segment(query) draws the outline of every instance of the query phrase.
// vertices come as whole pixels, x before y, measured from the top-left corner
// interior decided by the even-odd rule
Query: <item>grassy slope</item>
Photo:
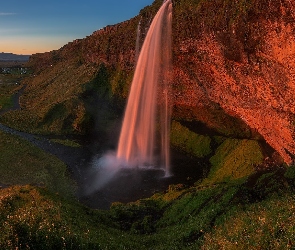
[[[276,179],[277,175],[261,174],[255,181],[251,180],[207,186],[199,185],[189,188],[182,185],[171,186],[167,192],[130,204],[114,204],[109,212],[92,210],[88,209],[73,201],[66,200],[44,189],[30,186],[17,186],[1,190],[0,201],[0,227],[1,231],[0,246],[5,249],[14,249],[18,247],[40,249],[161,249],[258,249],[290,249],[295,243],[293,222],[295,202],[292,187],[294,183],[294,174],[290,179],[281,174],[281,179]],[[259,190],[258,186],[267,186],[273,181],[277,182],[275,188],[266,192]]]
[[[243,207],[243,206],[238,207],[236,210],[229,213],[220,220],[213,231],[204,235],[204,246],[209,246],[204,249],[218,249],[222,247],[225,249],[293,249],[295,236],[294,224],[295,210],[294,212],[295,199],[294,195],[285,195],[281,197],[275,196],[264,201]]]
[[[12,96],[16,91],[20,89],[20,86],[15,84],[17,82],[19,82],[19,75],[8,75],[0,74],[0,111],[11,107],[12,105]]]
[[[33,184],[47,187],[52,191],[60,193],[67,196],[73,193],[73,184],[69,178],[66,165],[55,157],[37,148],[25,140],[13,135],[7,134],[0,131],[0,149],[1,153],[0,158],[0,183],[6,185],[16,185]]]
[[[105,249],[108,247],[111,249],[122,246],[125,241],[128,244],[126,240],[126,233],[111,228],[101,223],[103,216],[98,212],[90,210],[74,202],[70,203],[56,195],[49,193],[44,189],[27,186],[17,186],[1,190],[0,203],[0,212],[1,210],[0,223],[1,232],[0,239],[0,245],[1,249],[99,249]],[[135,241],[131,245],[130,249],[139,247],[139,243]]]
[[[12,111],[5,114],[1,117],[1,121],[20,130],[42,133],[67,133],[75,131],[81,132],[80,124],[82,123],[85,113],[85,109],[83,101],[78,98],[82,91],[82,85],[88,82],[92,77],[88,75],[88,71],[84,66],[68,65],[66,66],[60,63],[55,68],[55,69],[49,72],[44,72],[44,79],[40,75],[36,84],[36,78],[31,77],[26,80],[27,86],[24,94],[21,98],[20,101],[22,108],[21,110]],[[56,84],[51,84],[54,80]]]

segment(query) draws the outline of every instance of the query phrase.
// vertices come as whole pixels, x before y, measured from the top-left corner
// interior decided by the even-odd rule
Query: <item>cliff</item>
[[[193,114],[194,118],[206,122],[208,115],[201,115],[217,110],[216,106],[231,116],[237,118],[259,133],[274,149],[278,151],[287,163],[291,163],[291,158],[289,153],[294,154],[294,109],[292,98],[294,91],[295,50],[294,27],[294,8],[289,1],[260,1],[208,1],[197,4],[195,9],[188,5],[186,12],[190,22],[195,24],[188,27],[185,31],[188,35],[183,37],[179,36],[177,40],[180,49],[176,55],[175,69],[176,81],[183,90],[176,96],[176,106],[201,107],[202,113],[198,107]],[[219,121],[217,128],[228,123]]]
[[[286,163],[290,164],[295,153],[294,134],[294,113],[293,97],[295,86],[295,6],[288,0],[275,1],[269,0],[241,0],[237,1],[217,0],[204,1],[200,0],[175,0],[173,14],[173,71],[174,79],[172,83],[174,104],[173,118],[197,133],[219,135],[232,138],[264,140],[277,151]],[[35,72],[35,76],[26,81],[27,87],[21,100],[22,110],[17,114],[8,114],[5,119],[20,121],[21,114],[29,114],[31,122],[27,127],[56,132],[64,129],[84,133],[89,125],[85,96],[89,97],[89,93],[102,91],[112,98],[126,99],[134,68],[136,31],[140,18],[142,27],[146,28],[161,4],[162,0],[156,0],[152,5],[145,8],[135,17],[125,22],[96,31],[90,36],[80,40],[75,40],[56,51],[32,55],[28,64]]]

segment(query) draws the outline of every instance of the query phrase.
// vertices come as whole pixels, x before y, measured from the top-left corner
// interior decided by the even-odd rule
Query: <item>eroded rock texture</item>
[[[294,19],[295,15],[294,6],[290,1],[267,1],[236,1],[230,6],[225,4],[218,12],[224,12],[211,17],[217,21],[208,27],[206,23],[198,25],[198,34],[180,41],[175,67],[176,90],[175,97],[176,106],[185,106],[190,110],[195,109],[194,118],[202,121],[218,130],[226,129],[231,120],[225,116],[223,121],[217,118],[218,124],[210,118],[208,122],[208,114],[217,113],[219,106],[226,114],[240,119],[248,125],[252,130],[256,130],[283,158],[289,164],[292,160],[290,154],[295,154],[294,133],[294,116],[295,108],[293,99],[295,92],[295,26]],[[222,1],[208,1],[199,7],[202,11],[214,13],[215,8],[208,3],[215,2],[218,7]],[[231,15],[233,11],[241,12],[236,16]],[[216,20],[219,15],[223,16],[222,21]],[[229,130],[233,131],[230,125]]]

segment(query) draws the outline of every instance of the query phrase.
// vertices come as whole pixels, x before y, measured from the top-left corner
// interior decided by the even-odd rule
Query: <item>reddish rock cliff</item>
[[[264,1],[235,1],[230,4],[226,4],[221,1],[208,1],[200,6],[198,12],[206,16],[210,13],[223,12],[211,17],[217,21],[209,26],[205,23],[197,25],[198,34],[194,34],[189,38],[184,38],[179,44],[179,51],[175,62],[176,84],[182,90],[177,93],[175,101],[177,106],[195,107],[194,118],[203,121],[210,125],[203,116],[203,112],[198,112],[199,107],[207,113],[213,113],[217,104],[229,115],[240,118],[251,128],[259,132],[264,138],[284,159],[286,163],[291,163],[290,153],[295,154],[294,133],[294,107],[293,98],[295,90],[295,8],[291,1]],[[222,8],[218,8],[222,2]],[[217,128],[224,124],[220,123]],[[235,17],[232,13],[237,13]],[[218,20],[221,15],[222,19]]]
[[[233,137],[252,138],[264,138],[283,158],[285,162],[292,163],[291,155],[295,154],[294,133],[294,121],[295,107],[293,103],[295,90],[295,4],[290,0],[237,0],[233,1],[219,0],[202,1],[184,0],[174,0],[173,35],[174,70],[173,95],[175,105],[174,118],[180,120],[197,121],[221,134]],[[48,73],[47,66],[60,67],[61,63],[74,62],[76,69],[84,65],[86,69],[98,67],[102,63],[115,72],[119,70],[128,74],[133,72],[134,67],[136,28],[139,21],[139,15],[133,19],[95,32],[89,37],[70,43],[57,51],[32,56],[30,64],[35,70],[44,79]],[[141,11],[142,26],[145,27],[158,8],[162,1],[157,0],[153,5]],[[90,70],[90,74],[94,74],[95,70]],[[38,86],[38,77],[34,86]],[[130,85],[130,80],[125,83]]]

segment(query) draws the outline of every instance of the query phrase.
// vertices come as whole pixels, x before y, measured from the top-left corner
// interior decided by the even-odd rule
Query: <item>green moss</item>
[[[226,139],[217,149],[214,155],[210,159],[210,163],[212,164],[212,168],[206,181],[215,182],[223,181],[231,179],[231,180],[246,177],[254,172],[254,166],[262,162],[264,158],[261,148],[258,142],[254,140],[250,140],[244,139],[245,140],[235,139]]]
[[[162,216],[163,210],[163,202],[158,199],[154,199],[143,199],[136,202],[131,203],[127,204],[117,203],[112,204],[110,211],[111,218],[115,227],[121,229],[125,231],[130,231],[137,234],[150,234],[156,231],[156,223],[158,219]]]
[[[25,245],[33,249],[160,249],[218,249],[224,247],[228,249],[250,249],[254,248],[271,249],[292,249],[287,247],[294,243],[293,217],[294,198],[292,194],[276,195],[275,189],[267,199],[253,203],[244,200],[241,191],[248,185],[247,181],[236,184],[218,184],[206,186],[186,187],[182,185],[171,186],[167,192],[155,195],[150,198],[127,204],[117,203],[113,205],[110,211],[101,211],[88,209],[74,201],[67,200],[49,192],[45,189],[28,186],[19,186],[3,189],[0,198],[0,249],[15,249]],[[182,194],[170,200],[165,199],[168,193],[181,192]],[[263,180],[274,175],[266,175],[256,182],[257,186]]]
[[[170,139],[173,146],[183,151],[196,157],[201,158],[208,156],[211,152],[211,145],[210,147],[211,140],[209,136],[200,135],[191,131],[187,128],[181,125],[179,122],[174,121],[172,122]]]
[[[226,140],[226,137],[222,136],[214,136],[213,138],[215,143],[219,146],[220,145]]]
[[[159,220],[157,224],[157,234],[154,235],[154,240],[155,244],[158,248],[156,249],[200,249],[201,243],[205,232],[210,231],[211,225],[214,225],[216,218],[222,216],[224,212],[226,212],[229,205],[233,200],[238,190],[238,188],[234,186],[230,187],[226,187],[225,185],[214,186],[201,189],[197,188],[187,188],[183,194],[179,198],[168,203],[165,208],[163,215]],[[165,238],[165,242],[161,244],[161,239]],[[175,191],[167,191],[171,193]]]

